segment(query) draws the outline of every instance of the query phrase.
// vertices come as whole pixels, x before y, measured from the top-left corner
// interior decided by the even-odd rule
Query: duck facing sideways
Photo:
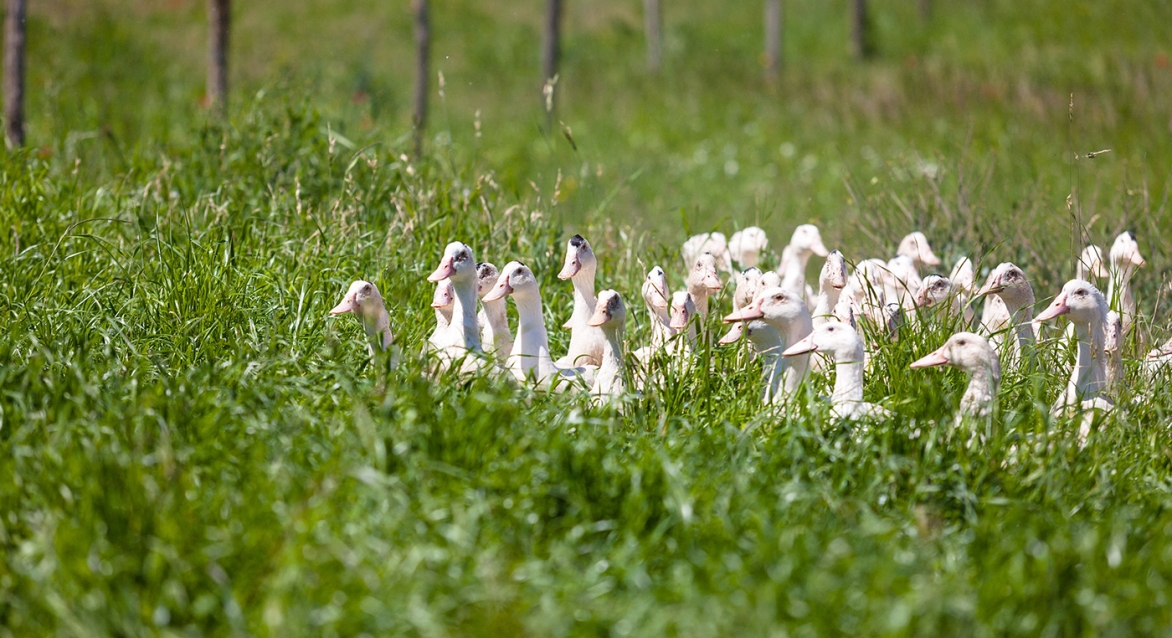
[[[368,281],[358,280],[352,283],[340,303],[328,313],[333,316],[350,313],[356,314],[362,324],[368,339],[368,351],[373,356],[376,350],[385,351],[391,348],[394,341],[390,326],[389,316],[386,310],[384,301],[376,285]]]
[[[966,372],[970,377],[968,386],[960,402],[960,415],[982,417],[990,415],[996,397],[1001,379],[1001,373],[999,359],[995,350],[986,338],[971,332],[960,332],[951,336],[941,348],[912,363],[909,367],[916,369],[939,366],[950,366]]]
[[[720,280],[717,269],[717,263],[712,254],[704,253],[698,257],[694,263],[686,283],[687,291],[691,296],[696,311],[702,319],[708,316],[709,303],[709,297],[722,289],[723,285]]]
[[[813,329],[811,316],[803,299],[780,287],[764,289],[748,306],[724,317],[725,323],[761,321],[773,328],[780,338],[782,351],[787,344],[795,343],[810,334]],[[794,395],[808,374],[810,362],[808,354],[799,354],[779,362],[765,354],[774,349],[769,335],[762,335],[753,343],[759,354],[766,357],[765,362],[770,375],[764,398],[768,402],[779,402],[782,398]],[[781,394],[777,392],[778,372],[782,383]],[[776,364],[782,366],[775,373],[772,369]]]
[[[881,420],[890,418],[893,413],[881,406],[865,402],[863,396],[864,345],[855,329],[843,323],[828,323],[820,326],[807,336],[784,351],[783,356],[790,357],[813,353],[822,353],[832,358],[835,364],[836,378],[831,400],[831,411],[836,417],[849,420]]]
[[[1004,333],[1010,333],[1010,357],[1017,358],[1036,342],[1035,326],[1031,322],[1035,298],[1032,288],[1024,272],[1014,264],[1006,262],[997,266],[990,274],[985,285],[977,294],[981,296],[994,296],[996,301],[991,297],[986,301],[986,311],[982,317],[982,328],[990,334],[989,340],[995,347],[999,347],[1008,340]]]

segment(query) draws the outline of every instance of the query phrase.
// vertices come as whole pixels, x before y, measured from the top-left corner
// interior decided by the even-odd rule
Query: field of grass
[[[437,66],[445,75],[423,160],[408,160],[409,21],[402,7],[339,0],[238,6],[230,121],[214,123],[202,109],[202,2],[56,1],[31,7],[29,149],[3,152],[0,180],[0,636],[271,635],[275,636],[1160,635],[1172,622],[1172,404],[1167,377],[1147,379],[1135,359],[1169,335],[1169,175],[1172,171],[1172,52],[1162,32],[1172,15],[1168,2],[942,2],[926,24],[911,3],[875,2],[880,58],[859,66],[846,55],[844,5],[789,1],[785,72],[772,88],[760,83],[758,5],[739,11],[700,1],[668,3],[666,70],[658,77],[643,71],[638,2],[571,2],[558,116],[575,138],[542,134],[535,68],[539,4],[456,1],[435,8]],[[762,224],[780,247],[793,225],[811,220],[852,260],[889,254],[905,231],[923,229],[943,255],[1022,264],[1044,303],[1070,275],[1084,237],[1104,245],[1122,228],[1135,229],[1148,264],[1135,278],[1142,319],[1125,352],[1127,379],[1116,410],[1078,447],[1078,421],[1046,416],[1074,357],[1055,340],[1044,344],[1036,368],[1006,367],[999,414],[988,422],[953,424],[964,379],[957,371],[909,371],[908,363],[938,346],[955,327],[931,323],[880,349],[865,395],[898,413],[893,421],[861,431],[828,415],[821,376],[790,411],[760,407],[760,370],[743,347],[698,350],[688,371],[665,371],[615,413],[573,393],[549,395],[484,376],[428,378],[419,351],[432,327],[430,274],[448,240],[467,241],[483,261],[524,260],[541,279],[554,353],[565,351],[571,288],[555,278],[568,235],[582,231],[601,258],[600,283],[625,295],[629,350],[649,339],[638,287],[649,266],[663,264],[674,288],[682,283],[677,247],[688,231]],[[326,316],[354,278],[374,280],[384,292],[404,361],[396,371],[368,359],[356,320]]]

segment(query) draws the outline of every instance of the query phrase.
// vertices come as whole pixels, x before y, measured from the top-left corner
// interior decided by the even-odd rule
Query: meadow
[[[0,161],[0,636],[272,636],[1155,635],[1172,625],[1172,444],[1169,376],[1146,377],[1137,360],[1169,336],[1169,175],[1172,170],[1172,56],[1162,30],[1172,16],[1169,3],[985,1],[938,7],[926,22],[910,3],[875,2],[879,58],[861,65],[847,55],[845,4],[789,1],[784,72],[772,85],[761,81],[759,5],[740,10],[691,0],[667,8],[665,70],[645,72],[637,2],[570,3],[554,131],[545,131],[537,77],[538,4],[456,1],[435,8],[437,86],[424,158],[409,158],[410,21],[403,7],[338,0],[240,5],[233,27],[233,94],[226,122],[204,111],[202,2],[56,1],[30,10],[29,148],[5,150]],[[1045,342],[1035,365],[1007,368],[996,418],[956,426],[961,373],[907,369],[957,327],[927,323],[879,349],[865,393],[898,416],[865,432],[829,417],[821,376],[791,409],[760,406],[760,371],[745,346],[698,349],[687,367],[666,369],[615,412],[574,393],[543,393],[483,375],[429,377],[419,352],[433,324],[428,277],[449,240],[467,241],[483,261],[524,260],[541,279],[554,352],[565,351],[571,287],[556,278],[568,236],[582,232],[600,257],[599,286],[619,289],[628,305],[627,348],[645,344],[649,331],[638,290],[648,267],[662,264],[674,289],[683,282],[678,246],[690,232],[763,225],[779,250],[795,224],[813,221],[852,260],[891,254],[903,233],[923,229],[946,262],[969,254],[982,272],[1010,260],[1030,274],[1041,308],[1070,276],[1084,241],[1106,246],[1124,228],[1135,231],[1148,264],[1134,279],[1142,317],[1126,349],[1122,408],[1099,420],[1085,448],[1077,440],[1078,420],[1047,416],[1074,359],[1058,339]],[[354,278],[374,280],[385,295],[403,362],[392,371],[367,356],[358,322],[326,315]]]

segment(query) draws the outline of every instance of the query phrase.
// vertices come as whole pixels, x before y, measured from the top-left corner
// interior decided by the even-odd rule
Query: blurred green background
[[[1084,225],[1103,237],[1129,225],[1144,235],[1144,206],[1163,196],[1172,162],[1172,46],[1167,37],[1172,10],[1170,2],[999,0],[936,2],[927,20],[911,0],[871,2],[878,56],[867,63],[853,61],[848,44],[847,2],[787,0],[781,78],[770,86],[763,80],[761,3],[664,2],[664,68],[656,75],[646,70],[640,1],[567,2],[556,118],[572,130],[576,151],[558,131],[546,136],[540,95],[539,44],[544,2],[447,0],[432,3],[433,59],[428,151],[453,166],[487,168],[521,198],[537,187],[550,197],[560,170],[562,210],[571,224],[601,212],[682,239],[684,232],[762,224],[780,242],[794,222],[818,221],[833,241],[859,242],[859,250],[889,251],[903,229],[887,229],[890,211],[903,227],[918,226],[945,243],[967,239],[988,249],[1025,220],[1071,228],[1065,198],[1074,191]],[[157,144],[183,144],[205,118],[205,3],[190,1],[60,1],[31,3],[29,138],[64,164],[81,158],[83,169],[117,174],[125,154]],[[332,130],[357,146],[375,143],[407,148],[414,56],[408,3],[316,2],[235,2],[231,40],[231,113],[239,114],[266,92],[293,93],[321,111]],[[1014,226],[953,237],[951,227],[972,225],[945,213],[967,206],[998,220],[1012,211]],[[926,176],[940,181],[942,201],[893,201],[891,194]],[[1106,149],[1113,153],[1072,166],[1073,154]]]

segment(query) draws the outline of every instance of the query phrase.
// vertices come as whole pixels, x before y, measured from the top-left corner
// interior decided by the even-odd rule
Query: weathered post
[[[424,135],[427,117],[427,102],[429,79],[429,60],[430,38],[429,9],[428,0],[413,0],[415,27],[416,61],[416,74],[413,118],[412,122],[414,135],[415,153],[417,158],[422,156]]]
[[[228,79],[228,53],[230,22],[230,0],[208,0],[209,39],[208,60],[207,92],[211,107],[217,116],[224,116],[227,111]]]
[[[25,140],[24,129],[24,108],[26,29],[26,0],[7,0],[4,30],[3,84],[4,94],[4,113],[6,120],[6,135],[9,143],[15,146],[23,146]]]

